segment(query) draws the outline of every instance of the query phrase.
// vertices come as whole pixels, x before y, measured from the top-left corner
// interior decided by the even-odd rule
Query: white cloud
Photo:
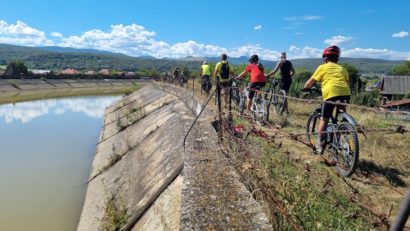
[[[61,33],[57,32],[53,32],[52,31],[51,36],[58,38],[62,38],[63,36]]]
[[[345,36],[337,35],[325,40],[324,43],[328,44],[329,45],[339,45],[345,43],[349,43],[351,42],[353,38],[350,36]]]
[[[264,48],[259,44],[248,44],[240,47],[226,48],[221,46],[197,42],[192,40],[184,41],[172,44],[156,39],[156,32],[150,31],[142,26],[134,24],[128,25],[112,25],[109,30],[105,31],[97,29],[90,30],[81,34],[65,37],[62,35],[60,44],[55,44],[47,38],[44,32],[33,28],[24,23],[19,21],[14,26],[4,21],[0,21],[0,43],[5,43],[30,46],[59,45],[59,46],[79,48],[90,48],[114,52],[123,53],[132,56],[150,55],[159,58],[167,57],[176,58],[180,58],[188,56],[218,56],[222,53],[227,53],[230,57],[249,56],[257,53],[261,58],[268,60],[277,60],[280,54],[277,50]],[[359,57],[378,58],[396,60],[410,59],[410,52],[371,48],[358,48],[347,50],[342,49],[342,56],[347,57]],[[301,58],[319,58],[323,49],[309,46],[299,47],[293,45],[289,47],[288,53],[288,57],[292,59]],[[338,35],[323,41],[328,44],[342,44],[350,42],[354,39],[349,36]],[[302,16],[297,20],[315,20],[321,18],[320,16]],[[58,32],[53,32],[50,36],[59,37]],[[295,32],[294,35],[300,35],[302,32]],[[294,29],[294,27],[282,29]]]
[[[298,36],[305,34],[302,32],[296,32],[295,35]]]
[[[410,60],[410,51],[395,51],[387,49],[364,48],[363,48],[356,48],[348,50],[342,51],[342,56],[346,57],[365,58],[387,59],[390,60]]]
[[[294,45],[290,46],[288,50],[289,50],[287,57],[291,59],[312,58],[320,58],[322,50],[320,49],[307,46],[300,48]]]
[[[63,114],[68,111],[82,113],[87,116],[93,118],[101,118],[103,115],[106,107],[120,97],[99,97],[101,98],[87,99],[82,98],[76,99],[66,99],[54,100],[56,99],[48,100],[38,101],[18,103],[14,105],[10,104],[0,106],[0,118],[3,117],[6,123],[11,123],[15,121],[19,121],[23,123],[27,123],[35,119],[48,114],[52,111],[56,114]]]
[[[297,16],[285,17],[284,20],[289,21],[306,21],[319,20],[323,18],[323,16],[313,15],[306,15],[302,16]]]
[[[0,43],[1,43],[30,46],[50,46],[55,44],[51,40],[47,39],[44,32],[36,29],[29,26],[25,23],[21,21],[17,21],[16,24],[8,24],[7,22],[0,20]]]
[[[254,27],[254,30],[260,30],[262,27],[262,25],[258,25]]]
[[[409,33],[405,31],[400,31],[400,32],[392,34],[392,37],[397,38],[403,38],[409,36]]]

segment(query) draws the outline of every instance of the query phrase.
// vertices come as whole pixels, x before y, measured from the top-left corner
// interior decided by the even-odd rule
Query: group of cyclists
[[[322,54],[323,62],[315,71],[311,77],[307,81],[304,86],[305,89],[309,89],[313,86],[315,82],[321,82],[322,95],[324,102],[321,107],[321,117],[318,130],[318,136],[316,146],[316,151],[323,154],[325,135],[325,130],[336,104],[326,102],[330,101],[334,102],[338,101],[348,103],[350,98],[351,92],[349,85],[349,77],[346,69],[338,64],[340,53],[340,47],[333,45],[325,48]],[[256,92],[263,88],[266,84],[267,78],[280,71],[280,88],[288,94],[292,81],[292,77],[296,72],[291,62],[286,59],[286,52],[282,52],[280,56],[280,60],[272,71],[265,75],[265,70],[257,55],[253,55],[249,58],[249,62],[244,71],[235,77],[234,76],[233,68],[229,62],[226,54],[222,54],[220,62],[216,64],[213,76],[222,88],[225,102],[227,104],[228,96],[228,92],[234,78],[240,79],[244,78],[248,74],[250,74],[250,82],[247,106],[246,109],[251,112],[253,100]],[[200,70],[202,78],[202,88],[205,92],[209,92],[212,87],[211,78],[212,72],[208,63],[205,60]],[[337,105],[338,110],[346,111],[346,107]]]

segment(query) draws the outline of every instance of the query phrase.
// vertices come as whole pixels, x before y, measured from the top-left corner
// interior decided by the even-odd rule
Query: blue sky
[[[349,0],[342,1],[300,0],[276,1],[272,0],[260,1],[227,0],[223,1],[165,0],[81,0],[72,1],[56,0],[16,0],[10,1],[0,0],[1,9],[0,20],[0,43],[34,46],[54,45],[81,48],[91,48],[123,53],[134,56],[151,55],[158,57],[215,56],[225,51],[232,56],[250,55],[256,52],[265,59],[276,60],[279,52],[283,50],[289,53],[289,58],[319,57],[323,48],[329,44],[337,44],[342,47],[342,56],[379,58],[401,60],[410,58],[410,22],[409,17],[410,1],[404,0],[357,1]]]

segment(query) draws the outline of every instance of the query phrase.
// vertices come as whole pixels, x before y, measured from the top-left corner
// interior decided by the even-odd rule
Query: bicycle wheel
[[[276,115],[280,115],[285,111],[286,101],[286,92],[283,90],[279,90],[278,94],[277,92],[276,100],[273,100],[277,102],[276,103],[274,109],[275,109],[275,113]]]
[[[317,134],[319,126],[320,119],[320,115],[316,112],[313,112],[309,117],[307,121],[306,132],[307,142],[312,145],[313,148],[316,144],[318,135]]]
[[[244,95],[240,95],[238,108],[238,112],[242,115],[244,111],[245,107],[246,100],[246,96]]]
[[[337,170],[342,176],[347,177],[351,176],[356,169],[359,157],[359,143],[358,136],[354,127],[349,123],[345,122],[341,122],[338,126],[338,149],[335,154],[336,162],[336,166]]]
[[[255,99],[255,102],[253,103],[254,111],[254,118],[259,121],[263,121],[266,120],[266,114],[267,116],[266,108],[267,102],[264,100],[260,98],[260,95],[258,99]]]

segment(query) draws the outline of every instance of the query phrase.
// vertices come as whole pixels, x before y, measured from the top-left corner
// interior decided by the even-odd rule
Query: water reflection
[[[77,112],[82,113],[87,116],[94,118],[98,118],[102,116],[106,107],[119,97],[93,97],[91,98],[76,98],[56,100],[55,99],[30,102],[26,102],[14,104],[9,104],[0,106],[0,118],[4,118],[6,123],[11,123],[14,121],[19,121],[23,123],[27,123],[38,117],[45,115],[53,111],[56,114],[63,114],[67,112]]]
[[[0,105],[0,230],[24,231],[29,230],[54,231],[68,231],[75,230],[80,214],[86,190],[86,184],[99,135],[101,131],[102,119],[105,108],[119,97],[105,96],[103,97],[86,97],[37,101],[4,105]]]

